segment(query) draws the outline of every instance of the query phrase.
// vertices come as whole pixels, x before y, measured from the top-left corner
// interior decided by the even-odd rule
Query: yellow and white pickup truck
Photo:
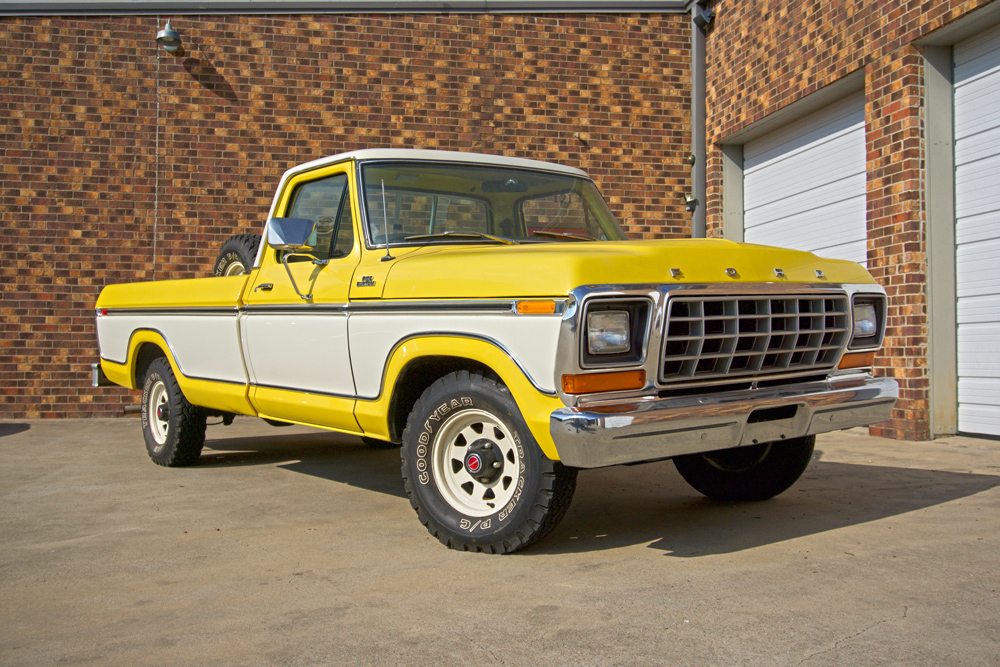
[[[224,244],[214,277],[107,286],[96,303],[100,361],[94,380],[142,390],[141,423],[149,455],[159,465],[178,466],[196,463],[204,442],[207,416],[247,415],[355,434],[369,441],[401,444],[403,483],[422,524],[451,548],[504,553],[527,547],[551,531],[568,509],[579,469],[672,458],[681,475],[703,495],[726,500],[762,500],[781,493],[799,478],[812,456],[815,434],[889,419],[899,389],[892,379],[873,377],[874,357],[884,335],[886,293],[860,265],[803,252],[717,240],[628,241],[592,180],[578,169],[538,161],[457,152],[378,149],[342,154],[297,166],[281,177],[262,236],[241,235]]]

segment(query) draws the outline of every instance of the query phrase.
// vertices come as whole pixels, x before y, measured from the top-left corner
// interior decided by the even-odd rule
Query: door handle
[[[257,292],[258,290],[271,291],[273,288],[273,283],[261,283],[254,288],[254,292]]]

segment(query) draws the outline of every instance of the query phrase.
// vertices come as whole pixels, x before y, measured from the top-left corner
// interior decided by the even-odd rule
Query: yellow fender
[[[411,338],[398,345],[391,354],[384,373],[381,396],[375,400],[358,400],[355,410],[355,415],[360,426],[367,435],[384,439],[389,439],[388,413],[394,388],[404,368],[413,361],[422,357],[439,356],[463,358],[483,364],[495,372],[510,390],[531,433],[545,455],[553,460],[558,460],[558,454],[549,430],[549,417],[552,411],[565,406],[558,397],[544,394],[535,388],[520,368],[505,351],[485,340],[461,336],[435,335]]]

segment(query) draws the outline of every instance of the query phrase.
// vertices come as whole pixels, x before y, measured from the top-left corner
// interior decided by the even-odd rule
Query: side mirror
[[[316,224],[313,220],[300,218],[281,218],[275,217],[269,219],[267,223],[267,243],[273,249],[278,250],[299,251],[312,249],[316,243],[316,237],[315,230]]]

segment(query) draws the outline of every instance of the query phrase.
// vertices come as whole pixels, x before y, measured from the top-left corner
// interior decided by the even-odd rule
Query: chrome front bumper
[[[893,379],[853,376],[768,388],[666,398],[653,398],[618,404],[558,409],[550,415],[550,431],[562,462],[571,467],[590,468],[644,461],[799,437],[887,421],[898,396],[898,385]]]

